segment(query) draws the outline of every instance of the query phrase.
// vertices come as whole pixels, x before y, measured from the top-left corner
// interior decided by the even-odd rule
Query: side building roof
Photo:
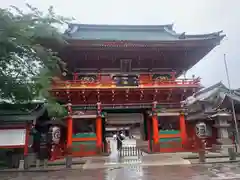
[[[187,118],[189,120],[193,120],[193,119],[210,117],[216,113],[219,112],[224,111],[228,111],[226,112],[232,111],[231,101],[233,101],[235,105],[235,110],[239,112],[240,110],[240,93],[236,90],[232,90],[228,89],[225,85],[220,82],[214,85],[207,88],[202,89],[186,99],[186,100],[182,102],[183,106],[185,106],[187,110],[188,113]]]
[[[3,122],[19,122],[32,121],[36,120],[40,117],[42,116],[46,116],[47,119],[48,117],[48,115],[45,103],[33,103],[19,104],[1,103],[0,104],[0,123]]]

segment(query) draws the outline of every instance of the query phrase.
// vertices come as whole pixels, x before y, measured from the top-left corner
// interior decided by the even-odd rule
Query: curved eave
[[[208,46],[215,46],[219,45],[221,41],[225,36],[226,35],[222,35],[222,36],[215,37],[201,38],[203,39],[198,38],[186,39],[173,40],[163,41],[147,41],[143,40],[133,41],[120,41],[110,40],[112,41],[106,40],[87,40],[73,39],[69,39],[67,40],[68,42],[67,46],[74,47],[74,46],[79,47],[106,47],[106,48],[111,46],[109,45],[103,44],[106,43],[113,43],[112,46],[113,47],[124,47],[125,42],[126,43],[131,43],[133,47],[135,44],[137,48],[137,44],[139,45],[143,44],[150,47],[152,46],[157,47],[169,47],[167,46],[176,47],[189,47]],[[129,48],[131,46],[130,44]],[[115,45],[113,44],[116,43]]]
[[[222,30],[220,31],[211,33],[203,34],[198,34],[192,35],[188,34],[190,35],[185,35],[185,38],[188,39],[201,39],[212,38],[216,37],[215,38],[219,37],[223,37],[221,36],[225,37],[225,35],[220,33],[224,32]]]
[[[63,33],[66,34],[67,34],[75,28],[76,31],[82,29],[99,30],[147,30],[145,31],[152,30],[163,30],[165,28],[169,28],[167,29],[172,30],[173,28],[173,24],[157,25],[116,25],[98,24],[76,24],[72,23],[74,24],[69,24],[68,29]]]
[[[115,34],[116,38],[118,36],[123,32],[123,35],[127,33],[129,37],[136,36],[133,34],[141,32],[145,34],[148,33],[151,37],[151,33],[159,34],[160,37],[162,33],[168,36],[172,36],[173,39],[178,39],[178,35],[173,29],[173,24],[159,25],[105,25],[85,24],[70,24],[68,29],[62,34],[67,38],[72,39],[91,40],[89,39],[94,40],[94,36],[93,38],[90,33],[95,34],[95,32],[100,32],[104,34],[105,34],[105,35],[98,35],[100,36],[95,38],[98,39],[104,40],[105,39],[103,37],[107,34],[110,33],[118,32],[119,33]],[[115,37],[113,37],[115,36],[107,38],[109,39],[113,38],[114,41]],[[143,35],[143,37],[147,37],[147,35]],[[128,40],[128,38],[124,38],[122,39]],[[139,35],[139,38],[141,38],[141,35]],[[155,38],[158,39],[158,37]],[[91,37],[90,39],[88,38]]]
[[[166,36],[172,37],[167,40],[168,41],[173,41],[192,40],[196,40],[220,38],[220,39],[224,37],[226,35],[221,35],[222,31],[215,32],[206,34],[197,34],[189,35],[184,33],[186,32],[180,33],[176,33],[173,29],[173,24],[161,25],[106,25],[86,24],[69,24],[69,28],[65,31],[64,35],[67,40],[71,41],[75,40],[84,41],[88,41],[86,40],[93,41],[99,40],[104,41],[121,41],[121,39],[113,37],[110,37],[106,38],[106,33],[111,32],[119,31],[119,33],[114,35],[118,36],[122,33],[120,32],[122,31],[124,35],[126,32],[130,33],[130,34],[135,32],[139,33],[139,31],[144,33],[146,35],[142,36],[139,35],[139,39],[125,38],[123,36],[123,41],[155,41],[155,40],[151,39],[152,38],[148,39],[148,35],[145,33],[149,33],[150,38],[152,33],[152,32],[156,33],[156,40],[157,41],[162,41],[163,43],[166,39],[165,38],[161,39],[161,37],[164,33]],[[100,31],[105,33],[105,35],[94,37],[89,36],[89,31],[90,32],[94,34],[94,31]],[[87,31],[88,35],[84,35]],[[142,39],[141,38],[141,37],[146,37]]]

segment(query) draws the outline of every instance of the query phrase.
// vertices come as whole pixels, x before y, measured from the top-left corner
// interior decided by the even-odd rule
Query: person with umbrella
[[[122,147],[123,141],[125,138],[125,137],[122,132],[118,132],[117,137],[117,149],[118,151],[121,150]]]

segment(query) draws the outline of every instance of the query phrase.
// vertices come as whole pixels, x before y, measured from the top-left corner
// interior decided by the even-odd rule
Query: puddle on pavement
[[[188,165],[180,166],[182,165],[170,166],[153,166],[149,167],[138,165],[142,160],[137,157],[131,157],[123,158],[116,156],[110,156],[110,158],[105,158],[96,160],[95,163],[102,164],[101,166],[102,168],[95,169],[75,170],[68,170],[52,172],[44,172],[22,173],[14,173],[0,172],[0,180],[77,180],[81,179],[92,180],[156,180],[160,179],[165,180],[207,180],[230,179],[240,179],[240,167],[238,163],[232,164],[198,165]],[[125,164],[120,166],[116,164],[114,167],[104,168],[103,164],[105,163],[115,162],[121,164]]]
[[[230,179],[239,179],[240,177],[238,174],[240,173],[240,169],[238,164],[233,165],[223,164],[225,165],[199,166],[195,165],[196,166],[172,166],[150,167],[144,167],[137,165],[131,165],[120,167],[116,167],[103,169],[85,170],[81,171],[77,170],[71,170],[52,172],[45,172],[23,173],[8,173],[0,172],[0,180],[78,180],[80,179],[95,180],[154,180],[160,179],[167,180],[207,180]],[[217,176],[213,171],[220,172],[220,175]],[[232,174],[233,175],[227,175]]]

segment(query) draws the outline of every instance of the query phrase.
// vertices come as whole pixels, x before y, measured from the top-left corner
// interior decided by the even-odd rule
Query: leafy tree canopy
[[[58,116],[64,112],[60,105],[52,98],[48,92],[50,84],[51,77],[55,76],[60,73],[60,71],[64,64],[54,51],[46,45],[46,42],[50,42],[56,46],[60,46],[66,43],[63,36],[59,31],[57,27],[69,22],[71,19],[60,16],[54,13],[53,6],[49,8],[47,13],[40,12],[37,8],[32,7],[31,5],[27,4],[28,11],[23,11],[13,6],[8,9],[0,9],[0,100],[7,100],[13,103],[20,103],[32,101],[34,99],[38,98],[43,99],[47,99],[49,107],[50,113],[52,115]]]

